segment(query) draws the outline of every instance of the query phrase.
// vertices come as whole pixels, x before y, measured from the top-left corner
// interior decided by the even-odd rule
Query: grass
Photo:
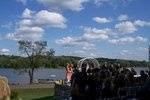
[[[18,93],[19,97],[23,100],[54,100],[54,96],[53,98],[54,93],[54,89],[50,88],[41,88],[43,89],[39,88],[41,89],[14,89],[13,91]]]

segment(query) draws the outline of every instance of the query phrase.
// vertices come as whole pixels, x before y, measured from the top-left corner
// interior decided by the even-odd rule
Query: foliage
[[[28,74],[30,78],[30,83],[33,83],[33,79],[34,71],[38,68],[43,66],[43,62],[45,62],[45,57],[48,58],[49,58],[54,55],[55,51],[52,49],[51,48],[48,52],[47,49],[47,42],[45,41],[28,41],[20,40],[22,41],[18,41],[19,47],[19,51],[26,56],[26,58],[18,60],[19,62],[16,63],[20,65],[19,66],[17,65],[14,66],[17,68],[21,65],[22,65],[25,71],[29,73]],[[14,64],[16,64],[15,62]]]
[[[11,100],[19,100],[19,96],[18,92],[12,91],[11,94],[11,98],[10,96]]]

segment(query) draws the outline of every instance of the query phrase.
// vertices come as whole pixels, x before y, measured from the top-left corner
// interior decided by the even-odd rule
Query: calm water
[[[43,68],[41,69],[37,69],[39,70],[35,71],[34,76],[34,80],[37,79],[51,79],[55,80],[60,79],[65,79],[65,69],[51,69]],[[25,84],[29,83],[29,78],[28,73],[18,73],[20,72],[13,69],[9,69],[1,68],[0,71],[0,75],[6,76],[9,80],[9,83],[13,83],[17,84],[15,83]],[[135,68],[135,69],[139,75],[140,71],[141,70],[148,70],[148,68],[138,67]]]
[[[0,71],[0,75],[5,76],[8,78],[10,84],[11,83],[16,83],[14,84],[18,83],[21,84],[25,84],[29,83],[29,78],[28,73],[23,73],[25,72],[19,73],[21,72],[13,69],[9,69],[1,68]],[[55,80],[60,79],[65,79],[65,69],[49,69],[45,68],[43,69],[39,69],[35,71],[34,76],[34,80],[37,79],[51,79]]]

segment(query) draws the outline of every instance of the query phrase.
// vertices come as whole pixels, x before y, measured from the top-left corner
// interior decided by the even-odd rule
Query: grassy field
[[[14,89],[11,91],[17,92],[19,96],[20,99],[21,97],[21,100],[54,100],[54,96],[53,98],[54,93],[54,89],[52,88],[42,88],[38,89]]]

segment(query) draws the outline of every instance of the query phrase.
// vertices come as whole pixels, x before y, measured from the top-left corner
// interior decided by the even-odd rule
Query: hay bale
[[[6,77],[2,76],[0,76],[0,100],[10,100],[10,97],[11,93],[10,88],[8,84],[8,79]]]

